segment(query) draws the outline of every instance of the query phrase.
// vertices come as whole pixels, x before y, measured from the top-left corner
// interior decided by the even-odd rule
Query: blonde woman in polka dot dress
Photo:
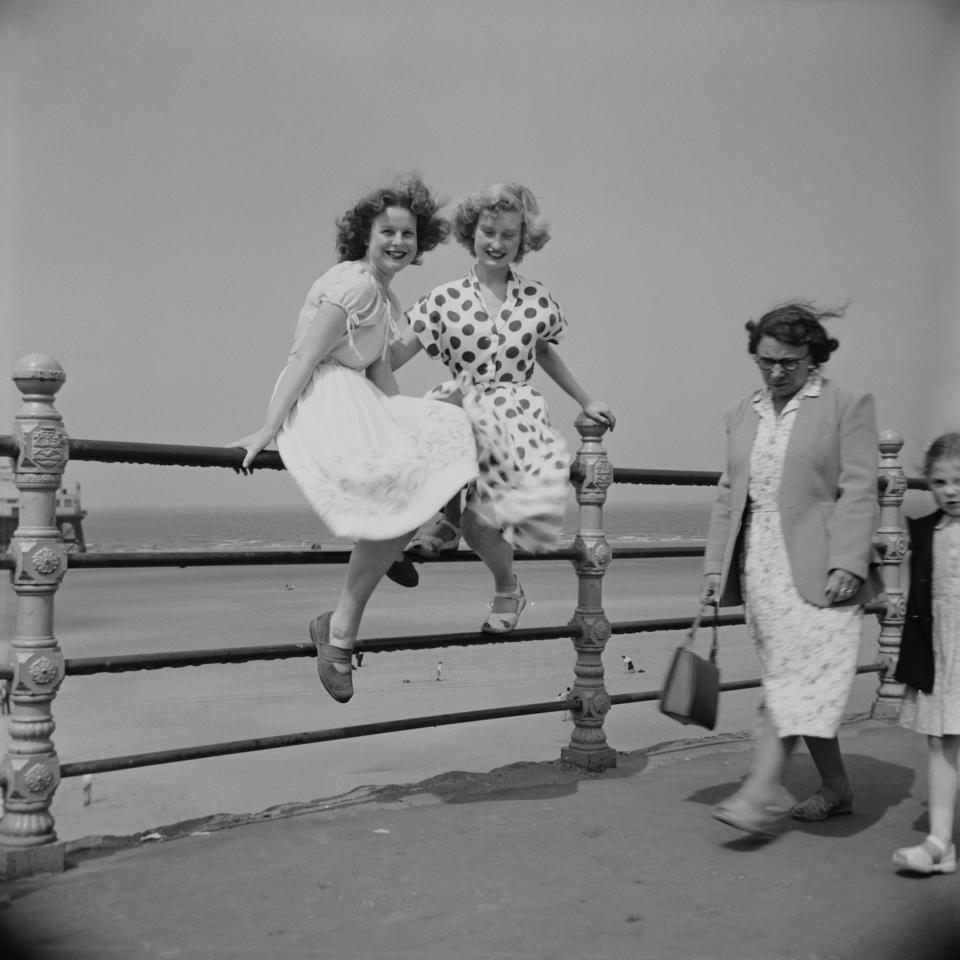
[[[513,566],[513,549],[548,551],[561,532],[569,489],[570,456],[563,436],[550,425],[546,404],[531,382],[537,364],[593,419],[614,428],[616,418],[606,402],[589,397],[555,350],[567,325],[561,309],[544,284],[520,276],[513,268],[528,251],[541,249],[550,237],[531,190],[519,185],[499,183],[465,199],[456,207],[452,227],[457,240],[477,258],[468,275],[435,288],[407,313],[415,338],[393,348],[393,365],[399,367],[422,349],[445,364],[454,378],[432,390],[430,395],[460,404],[472,423],[478,451],[479,478],[469,486],[461,524],[464,538],[490,569],[494,580],[494,598],[483,631],[503,634],[514,630],[526,600]]]

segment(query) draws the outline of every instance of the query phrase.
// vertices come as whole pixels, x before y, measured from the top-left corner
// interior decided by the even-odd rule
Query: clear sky
[[[72,436],[101,439],[221,445],[256,428],[287,352],[299,308],[312,281],[335,261],[332,221],[368,189],[412,169],[450,199],[498,179],[519,180],[533,188],[553,226],[553,241],[524,261],[521,271],[548,284],[571,321],[560,353],[588,391],[611,402],[620,420],[607,448],[618,466],[720,469],[723,449],[720,409],[759,382],[745,349],[743,322],[794,295],[850,308],[833,329],[842,345],[827,372],[876,392],[881,426],[906,433],[908,467],[931,436],[958,423],[957,358],[957,111],[960,5],[942,0],[490,0],[0,0],[2,146],[0,179],[1,371],[34,350],[55,355],[68,374],[57,403]],[[286,476],[236,477],[230,472],[74,464],[67,474],[84,484],[85,505],[299,503],[299,494]],[[451,243],[400,275],[395,288],[404,302],[469,268],[467,252]],[[401,373],[401,390],[419,394],[443,376],[422,354]],[[573,441],[574,404],[541,375],[554,420]],[[0,432],[7,432],[19,397],[10,382],[0,389]]]

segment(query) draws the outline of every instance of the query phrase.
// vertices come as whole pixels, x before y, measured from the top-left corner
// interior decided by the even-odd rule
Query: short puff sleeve
[[[542,308],[542,319],[538,325],[538,337],[540,341],[556,345],[563,339],[567,328],[567,320],[559,304],[543,285],[537,284],[538,289],[535,294],[538,306]]]
[[[437,302],[437,295],[436,291],[423,297],[409,310],[407,314],[412,332],[420,342],[428,356],[432,359],[440,358],[441,350],[442,319],[440,309],[441,304]]]

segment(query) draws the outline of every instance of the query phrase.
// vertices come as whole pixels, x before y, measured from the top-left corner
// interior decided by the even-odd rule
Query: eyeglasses
[[[755,356],[754,359],[760,369],[766,372],[771,371],[774,367],[779,365],[784,372],[791,373],[797,370],[802,362],[809,360],[809,356],[799,358],[793,357],[788,357],[777,359],[766,357]]]

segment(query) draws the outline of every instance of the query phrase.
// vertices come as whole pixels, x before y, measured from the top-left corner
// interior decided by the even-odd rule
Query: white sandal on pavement
[[[947,845],[932,835],[928,835],[921,844],[911,847],[899,848],[893,855],[893,863],[901,869],[924,875],[954,873],[957,868],[955,844],[951,843]]]
[[[439,556],[440,552],[451,551],[458,549],[461,536],[461,530],[444,517],[440,516],[419,530],[404,550],[414,556],[431,558]]]
[[[494,593],[491,611],[482,625],[481,630],[487,633],[505,634],[511,632],[516,628],[520,615],[526,604],[526,599],[518,578],[515,577],[516,589],[512,592],[503,593],[499,592]],[[498,600],[509,609],[501,610],[495,609]]]

